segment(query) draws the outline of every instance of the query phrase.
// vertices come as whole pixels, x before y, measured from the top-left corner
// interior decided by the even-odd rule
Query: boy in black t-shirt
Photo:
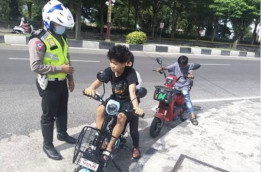
[[[128,48],[125,46],[120,45],[116,45],[109,49],[107,56],[110,61],[110,67],[106,68],[105,71],[109,76],[109,81],[111,82],[112,90],[112,94],[111,98],[115,100],[120,102],[121,105],[119,113],[117,117],[117,123],[114,128],[112,132],[112,136],[109,142],[105,151],[103,152],[105,161],[109,158],[111,151],[115,141],[121,134],[124,128],[126,121],[130,121],[134,114],[132,113],[127,113],[123,110],[127,107],[133,107],[135,114],[139,115],[143,115],[143,110],[139,106],[138,101],[136,95],[136,85],[138,82],[135,70],[133,68],[126,66],[127,64],[130,52]],[[105,106],[101,105],[97,107],[96,116],[96,127],[100,130],[104,120],[105,112]],[[95,90],[101,86],[102,82],[97,79],[87,88],[83,91],[88,95],[94,97],[95,93]]]
[[[139,121],[139,117],[137,116],[133,116],[131,120],[129,122],[130,133],[133,143],[132,158],[136,159],[140,158],[141,154],[139,147],[139,133],[138,129]],[[130,52],[129,57],[129,59],[127,63],[127,66],[129,66],[133,68],[134,62],[134,57],[133,53]],[[138,85],[136,85],[136,89],[137,91],[140,87],[141,89],[141,84],[142,80],[139,73],[135,70],[138,81]],[[138,98],[138,104],[140,101],[139,96]]]

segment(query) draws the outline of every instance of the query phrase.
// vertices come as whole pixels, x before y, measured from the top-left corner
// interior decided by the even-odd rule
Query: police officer
[[[36,82],[37,88],[42,99],[41,105],[43,113],[41,117],[41,127],[43,138],[43,150],[49,158],[56,160],[61,160],[62,156],[54,149],[53,140],[54,121],[56,122],[57,134],[57,139],[69,143],[74,144],[76,143],[76,139],[68,135],[67,130],[67,119],[68,89],[72,92],[74,89],[73,73],[74,69],[71,65],[68,50],[68,45],[64,33],[67,28],[74,28],[74,21],[71,13],[69,9],[65,7],[62,3],[56,0],[51,0],[43,7],[42,13],[44,28],[31,36],[28,44],[29,46],[30,62],[31,70],[39,74]]]

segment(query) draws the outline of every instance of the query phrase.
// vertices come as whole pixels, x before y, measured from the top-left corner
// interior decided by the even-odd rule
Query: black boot
[[[42,132],[44,140],[43,146],[43,150],[47,155],[50,158],[56,160],[61,160],[62,158],[62,156],[58,153],[54,147],[53,142],[53,132],[54,124],[52,123],[48,124],[41,124]]]
[[[68,143],[72,144],[76,144],[77,140],[78,139],[72,138],[74,137],[69,136],[67,132],[58,132],[57,137],[58,140],[67,142]]]
[[[57,117],[56,116],[56,120],[57,134],[57,139],[61,141],[64,141],[71,144],[76,144],[77,141],[78,140],[68,135],[67,130],[67,116],[65,115]]]

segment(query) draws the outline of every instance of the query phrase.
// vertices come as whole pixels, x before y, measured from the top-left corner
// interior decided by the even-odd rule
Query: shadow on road
[[[182,127],[186,127],[191,122],[187,119],[189,119],[189,115],[188,113],[184,113],[184,117],[188,120],[182,121],[178,118],[175,121],[171,122],[165,123],[158,137],[154,138],[155,139],[151,138],[149,132],[152,119],[149,120],[151,121],[140,120],[139,127],[143,129],[139,131],[140,135],[140,148],[142,155],[142,160],[143,161],[139,160],[132,159],[132,142],[131,137],[128,137],[127,140],[126,147],[119,152],[114,159],[116,163],[120,168],[122,172],[141,172],[143,168],[143,166],[146,162],[157,150],[156,150],[152,147],[159,139],[160,141],[160,146],[164,146],[165,145],[164,141],[165,141],[163,136],[171,130],[182,123]],[[112,164],[109,167],[108,171],[118,172],[116,171],[118,171],[116,167]],[[195,113],[197,114],[201,112],[201,107],[199,106],[194,106]]]

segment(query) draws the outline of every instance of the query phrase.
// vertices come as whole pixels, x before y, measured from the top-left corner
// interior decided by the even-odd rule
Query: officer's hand
[[[72,92],[74,90],[75,86],[74,81],[69,81],[68,84],[70,92]]]
[[[137,116],[142,116],[144,112],[141,108],[137,107],[135,109],[134,107],[135,114],[139,115]]]
[[[95,97],[94,96],[96,93],[96,91],[92,89],[86,88],[84,91],[85,94],[91,97]]]
[[[62,72],[68,74],[73,74],[74,70],[74,68],[68,64],[64,64],[60,67],[62,67]]]

